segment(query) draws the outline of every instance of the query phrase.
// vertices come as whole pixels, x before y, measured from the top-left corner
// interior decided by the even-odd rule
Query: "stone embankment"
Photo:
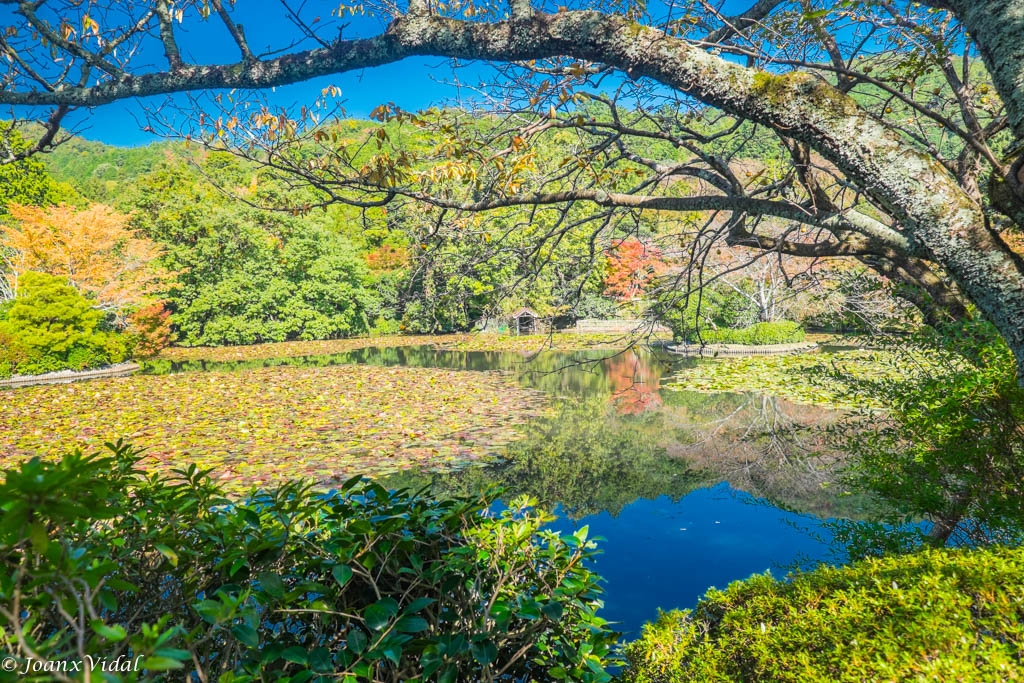
[[[698,344],[673,344],[666,347],[670,352],[684,356],[708,358],[721,357],[736,357],[766,355],[781,355],[811,352],[818,349],[818,344],[814,342],[803,342],[799,343],[762,345],[710,344],[702,346]]]
[[[91,379],[126,376],[136,371],[142,366],[135,363],[128,362],[104,367],[81,371],[66,370],[38,375],[18,375],[0,381],[0,388],[15,388],[33,385],[66,383]]]

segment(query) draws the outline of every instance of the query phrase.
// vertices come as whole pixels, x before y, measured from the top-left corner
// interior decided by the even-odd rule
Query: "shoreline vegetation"
[[[635,335],[612,333],[578,333],[571,331],[557,331],[551,334],[508,335],[479,332],[432,335],[403,335],[373,336],[330,340],[293,341],[237,346],[174,346],[163,349],[156,359],[177,362],[200,360],[209,361],[238,361],[318,355],[330,355],[371,347],[388,348],[406,346],[429,345],[441,350],[470,351],[503,351],[529,353],[548,351],[580,351],[592,349],[624,348],[631,345],[643,345],[652,341],[668,339],[666,335]]]

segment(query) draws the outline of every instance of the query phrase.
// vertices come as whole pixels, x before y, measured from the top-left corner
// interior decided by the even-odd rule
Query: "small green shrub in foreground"
[[[136,453],[119,444],[110,456],[70,454],[54,464],[35,459],[7,472],[0,496],[0,649],[15,658],[19,672],[33,662],[76,662],[139,658],[140,670],[113,675],[104,680],[293,681],[609,681],[605,667],[615,635],[594,612],[601,604],[597,577],[583,565],[595,550],[583,531],[565,537],[539,529],[549,518],[521,503],[497,516],[485,514],[494,497],[440,501],[406,492],[392,492],[364,480],[350,480],[336,494],[318,495],[296,483],[240,501],[227,499],[207,474],[192,467],[171,478],[139,473]],[[19,677],[19,681],[61,680],[52,670]]]
[[[668,612],[643,630],[642,638],[625,647],[629,665],[624,679],[633,683],[672,683],[686,681],[990,681],[1024,681],[1024,549],[999,548],[980,551],[932,549],[908,555],[866,560],[842,568],[821,568],[783,583],[765,575],[732,584],[724,591],[710,591],[694,610]]]
[[[751,345],[784,344],[802,342],[805,338],[805,332],[798,322],[787,321],[763,322],[739,329],[722,328],[716,329],[702,329],[699,336],[703,342],[709,344],[715,343]],[[697,343],[697,338],[694,334],[690,342]]]

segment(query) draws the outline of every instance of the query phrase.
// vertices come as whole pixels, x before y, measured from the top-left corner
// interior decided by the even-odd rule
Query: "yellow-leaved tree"
[[[0,227],[0,247],[8,289],[14,294],[18,276],[23,272],[36,271],[67,277],[72,285],[95,300],[97,307],[115,313],[122,325],[128,312],[146,302],[170,274],[156,262],[161,250],[157,244],[139,235],[129,227],[129,216],[102,204],[93,204],[83,209],[65,204],[43,207],[13,204],[8,207],[9,217]]]

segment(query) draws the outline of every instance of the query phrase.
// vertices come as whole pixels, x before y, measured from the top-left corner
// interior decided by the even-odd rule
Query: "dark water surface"
[[[523,427],[523,439],[511,445],[501,461],[438,474],[401,473],[383,482],[393,487],[430,485],[438,494],[474,492],[493,482],[504,487],[509,498],[527,493],[560,515],[554,527],[565,532],[588,525],[591,537],[603,537],[596,569],[606,580],[606,605],[602,615],[632,636],[661,609],[692,607],[705,591],[767,570],[781,576],[792,565],[827,559],[828,546],[819,522],[825,517],[856,514],[855,501],[839,498],[829,486],[838,456],[824,452],[820,430],[838,418],[836,412],[751,394],[706,394],[666,390],[660,384],[682,366],[670,356],[647,351],[566,353],[551,352],[532,357],[517,353],[442,351],[426,347],[366,348],[336,355],[235,362],[159,362],[143,369],[150,373],[234,370],[283,365],[311,367],[353,363],[511,372],[523,385],[541,390],[551,397],[554,410]]]

